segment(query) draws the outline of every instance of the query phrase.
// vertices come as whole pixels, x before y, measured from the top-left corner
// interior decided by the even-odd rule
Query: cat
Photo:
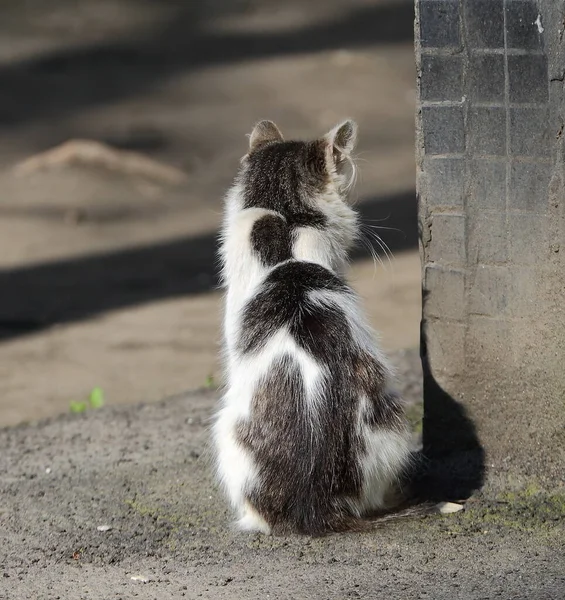
[[[242,158],[240,170],[226,197],[220,252],[223,282],[226,289],[224,324],[226,387],[213,427],[218,476],[238,517],[237,525],[241,530],[277,534],[297,533],[313,535],[363,529],[369,516],[386,508],[413,456],[411,434],[400,398],[389,389],[390,369],[361,310],[359,300],[344,278],[349,252],[359,236],[359,217],[347,200],[355,169],[352,155],[357,139],[357,124],[348,119],[315,141],[286,141],[273,121],[259,121],[250,135],[248,153]]]

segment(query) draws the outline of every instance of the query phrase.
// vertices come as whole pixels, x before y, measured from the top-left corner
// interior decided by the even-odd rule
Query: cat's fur
[[[219,476],[238,516],[240,529],[272,533],[294,532],[312,534],[361,528],[362,518],[386,507],[387,498],[410,460],[410,434],[399,399],[388,389],[389,368],[360,309],[358,299],[343,277],[348,252],[358,235],[358,216],[346,201],[347,171],[356,139],[356,124],[346,120],[322,138],[311,142],[285,141],[274,123],[262,120],[251,133],[249,153],[242,159],[241,169],[227,197],[221,248],[224,284],[227,288],[224,325],[227,377],[225,395],[213,429]]]

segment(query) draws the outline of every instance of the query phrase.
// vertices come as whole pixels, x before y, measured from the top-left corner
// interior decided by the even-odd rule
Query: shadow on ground
[[[331,49],[356,48],[381,43],[411,42],[413,35],[413,2],[382,3],[352,8],[341,18],[284,31],[231,32],[214,30],[210,23],[227,12],[242,12],[246,8],[235,2],[224,2],[218,14],[218,5],[208,9],[205,3],[170,3],[169,16],[165,23],[154,25],[144,32],[138,32],[119,40],[65,49],[0,67],[0,88],[11,92],[0,97],[0,127],[17,127],[30,121],[67,115],[89,107],[114,102],[144,94],[177,74],[215,65],[325,51]]]
[[[106,254],[74,258],[56,262],[0,271],[0,341],[28,333],[37,332],[52,325],[82,320],[106,311],[191,294],[205,293],[216,289],[218,285],[216,254],[217,236],[216,232]],[[368,199],[358,205],[364,222],[386,228],[377,231],[392,252],[415,248],[417,243],[416,199],[414,191],[385,198]],[[373,238],[367,237],[365,243],[357,248],[352,257],[356,260],[367,258],[374,252],[382,254],[382,250]]]

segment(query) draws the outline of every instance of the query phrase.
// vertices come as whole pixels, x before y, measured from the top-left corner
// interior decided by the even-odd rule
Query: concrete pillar
[[[480,484],[484,465],[490,481],[537,480],[548,486],[565,485],[565,112],[564,89],[565,61],[565,3],[561,0],[416,0],[415,31],[419,97],[417,115],[417,180],[423,280],[422,358],[425,370],[424,446],[429,457],[442,459],[457,475],[450,484],[455,495]]]

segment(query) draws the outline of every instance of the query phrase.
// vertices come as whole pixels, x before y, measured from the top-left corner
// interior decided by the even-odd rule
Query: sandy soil
[[[490,486],[469,503],[462,514],[389,524],[367,535],[350,534],[318,539],[297,536],[269,537],[236,533],[229,528],[230,514],[214,483],[209,462],[207,426],[217,397],[213,392],[185,395],[145,406],[107,407],[86,415],[64,415],[38,425],[0,429],[0,599],[5,600],[99,599],[104,598],[163,600],[176,598],[310,600],[374,598],[453,600],[562,600],[565,596],[565,502],[562,496],[552,496],[530,487],[524,492],[512,493],[512,478],[500,471],[500,477],[506,477],[504,493]],[[408,352],[393,357],[402,375],[401,390],[407,399],[417,402],[420,392],[417,354]]]
[[[68,411],[70,401],[83,399],[95,385],[103,388],[109,404],[153,400],[202,385],[211,374],[218,380],[217,346],[220,311],[214,257],[215,237],[221,214],[221,198],[245,149],[247,132],[258,118],[273,118],[289,138],[319,135],[344,116],[354,116],[360,125],[358,202],[366,223],[392,229],[379,230],[395,255],[392,265],[375,269],[367,251],[357,251],[351,276],[387,349],[416,346],[418,339],[420,292],[415,220],[413,122],[415,75],[412,44],[412,3],[380,0],[290,2],[218,0],[199,3],[139,0],[101,0],[94,5],[87,1],[25,2],[4,2],[0,33],[0,125],[0,424],[11,424]],[[133,150],[186,172],[187,182],[176,186],[97,168],[69,165],[18,176],[13,169],[23,159],[74,138],[95,139],[119,148]]]

